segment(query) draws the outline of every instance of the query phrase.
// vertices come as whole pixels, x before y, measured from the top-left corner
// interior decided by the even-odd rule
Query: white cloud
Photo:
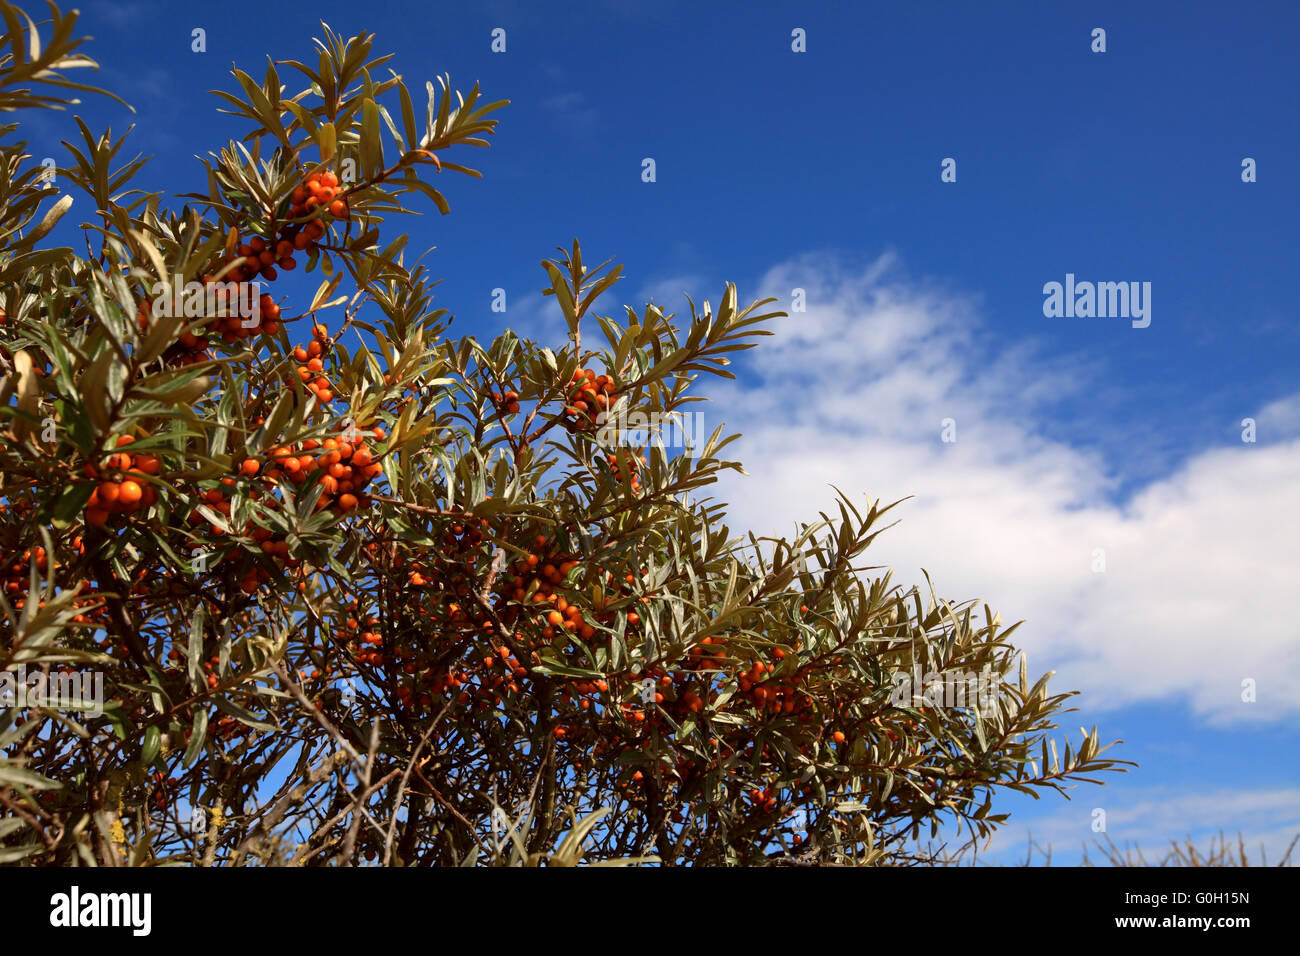
[[[1300,433],[1300,391],[1292,395],[1270,403],[1260,410],[1257,419],[1258,440],[1267,441],[1274,437],[1293,437]]]
[[[570,125],[574,130],[588,132],[595,129],[599,116],[597,109],[592,105],[588,97],[581,91],[571,90],[553,94],[544,98],[540,102],[542,108]]]
[[[488,326],[493,337],[508,328],[521,337],[534,339],[543,346],[558,349],[562,347],[568,334],[563,314],[553,296],[545,296],[538,292],[526,292],[517,294],[507,293],[505,316],[492,314]]]
[[[1282,719],[1300,712],[1300,623],[1292,606],[1300,579],[1300,440],[1294,427],[1300,394],[1276,401],[1255,416],[1270,429],[1257,443],[1205,449],[1117,504],[1108,494],[1124,476],[1123,464],[1081,449],[1093,439],[1049,408],[1066,393],[1086,396],[1096,370],[1082,363],[1044,361],[1030,343],[996,344],[978,322],[978,301],[900,277],[891,256],[853,269],[834,257],[806,257],[770,270],[760,286],[788,310],[792,288],[806,289],[808,310],[775,322],[776,335],[761,341],[740,384],[709,385],[709,431],[721,420],[745,437],[732,448],[751,476],[726,478],[717,497],[732,503],[731,526],[784,534],[831,504],[836,486],[858,499],[915,497],[890,513],[902,523],[876,540],[866,562],[893,566],[897,583],[923,583],[923,566],[946,598],[983,598],[1009,622],[1026,619],[1016,636],[1035,670],[1057,668],[1056,689],[1082,689],[1087,713],[1146,701],[1179,700],[1210,723]],[[945,417],[956,422],[957,442],[943,444],[939,430]],[[1257,681],[1257,703],[1242,703],[1242,680]],[[1106,572],[1093,573],[1094,549],[1104,549]]]
[[[142,18],[148,15],[142,4],[132,3],[114,3],[116,4],[102,6],[90,12],[87,21],[93,24],[96,19],[101,19],[115,26],[138,24]]]

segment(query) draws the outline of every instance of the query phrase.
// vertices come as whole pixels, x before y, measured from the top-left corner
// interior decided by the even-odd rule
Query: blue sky
[[[1059,668],[1056,687],[1084,689],[1081,715],[1141,768],[1103,788],[1080,788],[1074,801],[1007,799],[1018,822],[992,853],[1021,851],[1028,827],[1066,863],[1091,839],[1091,809],[1107,809],[1109,836],[1157,848],[1171,837],[1240,831],[1274,851],[1300,829],[1300,630],[1290,609],[1300,578],[1300,345],[1294,284],[1300,197],[1297,47],[1300,11],[1293,3],[889,4],[485,3],[459,9],[412,2],[259,5],[250,23],[163,3],[90,3],[81,6],[102,82],[136,106],[136,116],[101,100],[78,108],[93,128],[138,124],[126,153],[150,153],[149,186],[184,193],[200,183],[195,157],[243,130],[214,109],[232,63],[261,78],[267,57],[306,58],[320,18],[346,35],[367,29],[414,89],[443,71],[463,90],[479,80],[488,99],[510,99],[491,149],[456,158],[485,172],[483,181],[443,176],[452,213],[395,220],[443,282],[438,302],[458,316],[452,331],[492,334],[504,324],[560,344],[559,324],[541,297],[540,259],[579,236],[588,261],[614,257],[627,268],[618,301],[683,306],[682,292],[717,301],[724,281],[737,281],[742,300],[806,289],[809,305],[741,363],[738,383],[710,386],[709,415],[746,434],[736,451],[751,474],[723,488],[741,526],[784,532],[831,501],[827,483],[885,502],[915,494],[873,555],[910,585],[924,566],[949,598],[985,597],[1021,630],[1032,669]],[[1069,273],[1079,280],[1151,282],[1151,326],[1139,330],[1122,318],[1045,318],[1042,286]],[[56,141],[72,135],[71,115],[44,114],[23,128],[33,154],[63,158]],[[190,52],[192,28],[207,30],[207,53]],[[488,311],[496,287],[507,289],[507,314]],[[954,418],[958,441],[940,442],[940,420]],[[1239,700],[1244,678],[1259,682],[1255,704]],[[1240,441],[1244,417],[1257,419],[1258,441]],[[490,52],[491,30],[506,29],[506,53]],[[956,159],[957,182],[940,182],[940,162]],[[1258,182],[1241,182],[1244,157],[1256,160]],[[791,51],[792,29],[806,30],[807,52]],[[1106,53],[1090,51],[1095,27],[1106,29]],[[657,182],[641,182],[643,158],[655,159]],[[1106,551],[1106,572],[1091,571],[1095,548]]]

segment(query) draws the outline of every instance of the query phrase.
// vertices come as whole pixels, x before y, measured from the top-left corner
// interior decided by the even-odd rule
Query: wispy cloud
[[[542,99],[540,104],[543,109],[575,131],[588,132],[595,129],[600,114],[584,92],[573,90],[553,94]]]
[[[726,478],[720,497],[732,502],[732,526],[786,533],[831,503],[834,485],[852,494],[890,501],[914,495],[893,513],[902,523],[877,540],[869,561],[894,567],[900,584],[921,583],[924,567],[946,598],[985,598],[1007,621],[1027,620],[1017,636],[1035,670],[1057,668],[1059,684],[1082,689],[1089,713],[1149,700],[1180,701],[1210,723],[1280,720],[1300,714],[1300,642],[1293,607],[1300,567],[1300,445],[1294,427],[1300,396],[1283,396],[1255,416],[1270,429],[1255,445],[1232,442],[1195,451],[1172,471],[1146,481],[1123,501],[1114,499],[1124,459],[1108,460],[1050,408],[1062,395],[1085,388],[1095,370],[1066,362],[1046,362],[1029,345],[999,346],[982,330],[976,300],[901,278],[891,257],[853,267],[831,256],[810,256],[772,268],[760,285],[789,308],[792,288],[805,289],[808,310],[776,323],[777,334],[750,353],[752,373],[729,385],[711,385],[711,413],[745,435],[734,449],[751,475]],[[945,418],[956,430],[956,442],[941,441]],[[1243,701],[1243,681],[1254,681],[1255,702]]]
[[[113,3],[109,4],[98,5],[85,13],[84,23],[93,27],[98,22],[102,21],[114,26],[137,24],[142,16],[147,15],[146,7],[139,3]]]
[[[1125,792],[1093,788],[1050,813],[1027,820],[1013,819],[994,836],[981,858],[990,863],[1006,863],[1025,858],[1031,839],[1035,847],[1034,862],[1042,862],[1041,851],[1050,849],[1055,863],[1076,864],[1085,848],[1092,862],[1104,862],[1104,854],[1097,848],[1110,840],[1122,851],[1128,848],[1151,864],[1163,858],[1172,843],[1189,839],[1202,853],[1221,833],[1235,849],[1239,837],[1253,864],[1278,862],[1300,830],[1300,788],[1242,790],[1224,788],[1211,791],[1190,791],[1173,787],[1149,787]],[[1098,822],[1104,822],[1104,833],[1093,828]]]
[[[1300,434],[1300,392],[1270,403],[1259,411],[1256,421],[1256,426],[1264,441],[1273,437],[1290,438]]]

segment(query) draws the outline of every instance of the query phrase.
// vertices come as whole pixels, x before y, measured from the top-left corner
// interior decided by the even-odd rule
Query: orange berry
[[[136,481],[127,479],[118,486],[118,502],[124,505],[130,505],[140,501],[143,493],[143,489]]]
[[[158,458],[151,455],[138,454],[134,456],[134,468],[145,475],[156,475],[160,469],[160,462]]]

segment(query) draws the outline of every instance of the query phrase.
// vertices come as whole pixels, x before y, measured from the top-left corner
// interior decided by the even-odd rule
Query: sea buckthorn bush
[[[423,266],[408,266],[398,217],[428,202],[446,215],[445,178],[494,131],[499,103],[431,84],[422,108],[367,35],[345,38],[327,28],[305,60],[269,61],[262,82],[238,69],[218,104],[249,128],[194,168],[195,193],[172,198],[147,191],[148,166],[82,124],[51,190],[19,138],[23,111],[69,104],[71,69],[94,65],[77,51],[72,13],[36,25],[6,2],[7,41],[0,50],[0,205],[0,673],[102,674],[102,708],[0,702],[0,861],[34,864],[575,864],[581,860],[699,864],[903,863],[941,858],[925,842],[945,823],[982,839],[1004,820],[991,801],[1003,789],[1055,788],[1113,767],[1093,730],[1058,758],[1046,738],[1067,698],[1031,682],[1002,622],[983,606],[952,604],[873,576],[865,556],[891,506],[843,500],[790,538],[736,537],[720,504],[696,497],[738,463],[721,456],[736,437],[717,429],[690,450],[620,442],[600,425],[620,407],[667,421],[783,316],[726,288],[716,309],[615,308],[610,298],[622,266],[588,266],[576,241],[543,263],[547,288],[568,324],[565,342],[538,342],[506,329],[490,341],[451,337]],[[993,673],[998,697],[989,712],[893,695],[897,677],[918,671]],[[50,242],[72,205],[86,209],[87,256]]]

